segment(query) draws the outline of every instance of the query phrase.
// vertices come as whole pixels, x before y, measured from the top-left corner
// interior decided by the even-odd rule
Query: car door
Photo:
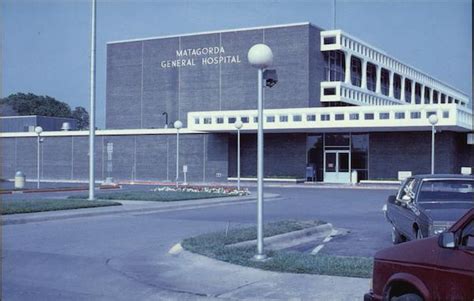
[[[405,185],[401,188],[397,197],[397,201],[392,205],[393,222],[395,226],[399,233],[410,239],[413,239],[413,230],[412,228],[413,222],[416,218],[415,212],[412,210],[413,202],[416,193],[414,193],[417,181],[415,178],[409,178],[405,183]],[[410,202],[404,202],[403,199],[404,196],[408,196],[413,200]]]
[[[436,277],[438,285],[433,286],[435,292],[434,297],[435,300],[474,300],[474,218],[471,218],[462,228],[455,233],[458,244],[454,249],[440,248],[437,264]]]

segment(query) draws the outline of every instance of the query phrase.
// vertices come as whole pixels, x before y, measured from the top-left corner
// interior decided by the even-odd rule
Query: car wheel
[[[423,298],[418,295],[413,293],[408,293],[410,294],[405,294],[398,297],[393,297],[389,300],[392,301],[423,301]]]
[[[418,241],[418,239],[422,239],[424,238],[422,233],[421,229],[417,229],[416,232],[415,236]]]
[[[403,239],[399,232],[397,231],[395,227],[392,227],[392,235],[391,233],[392,243],[394,244],[398,244],[404,241],[403,240]]]

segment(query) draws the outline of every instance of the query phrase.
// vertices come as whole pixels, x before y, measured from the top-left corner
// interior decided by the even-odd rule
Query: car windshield
[[[423,181],[418,198],[418,202],[422,203],[437,202],[469,202],[474,203],[474,180],[431,180],[429,181]]]

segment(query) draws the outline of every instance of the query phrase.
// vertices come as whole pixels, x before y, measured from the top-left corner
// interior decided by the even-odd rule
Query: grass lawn
[[[161,191],[136,191],[132,192],[125,192],[103,193],[97,194],[96,197],[97,199],[106,200],[125,200],[148,201],[168,202],[199,199],[212,198],[225,197],[230,195],[216,193],[202,192]],[[80,196],[79,198],[87,198],[87,196]],[[77,195],[72,198],[78,198]]]
[[[185,239],[182,243],[183,248],[196,253],[227,262],[267,270],[283,272],[302,273],[351,277],[370,278],[372,274],[373,259],[365,257],[349,257],[318,255],[314,255],[292,251],[268,251],[266,255],[271,258],[264,262],[258,262],[251,260],[256,252],[255,246],[245,247],[232,247],[226,246],[238,242],[256,239],[256,227],[236,229],[228,231],[227,236],[225,231],[205,234],[191,238]],[[316,225],[307,222],[289,221],[279,221],[281,222],[269,223],[264,226],[264,237],[276,235],[303,229]]]
[[[33,200],[27,199],[29,200],[2,200],[0,208],[0,211],[2,215],[8,214],[25,213],[62,210],[84,208],[100,207],[109,206],[114,206],[121,205],[120,203],[108,201],[92,201],[81,199],[41,199]]]

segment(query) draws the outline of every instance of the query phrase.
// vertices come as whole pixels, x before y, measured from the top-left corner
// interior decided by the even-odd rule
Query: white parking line
[[[315,255],[323,248],[325,243],[329,242],[333,237],[337,235],[338,231],[334,229],[333,229],[329,235],[323,240],[323,243],[314,248],[311,252],[311,255]]]

